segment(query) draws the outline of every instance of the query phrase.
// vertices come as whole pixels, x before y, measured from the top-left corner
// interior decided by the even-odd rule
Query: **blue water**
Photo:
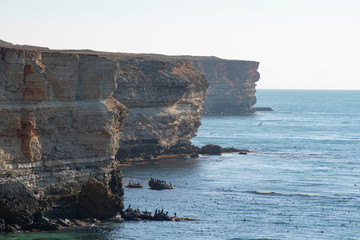
[[[125,189],[125,205],[131,204],[133,208],[146,209],[153,212],[156,208],[163,208],[172,215],[175,211],[178,216],[196,218],[196,221],[182,222],[137,222],[107,223],[88,232],[19,234],[0,235],[3,239],[33,239],[40,238],[77,239],[360,239],[360,91],[313,91],[291,90],[258,90],[257,95],[259,107],[272,107],[274,112],[260,112],[253,115],[237,116],[204,117],[197,137],[193,138],[193,143],[199,146],[210,143],[218,144],[227,147],[234,147],[254,151],[248,155],[230,154],[193,159],[189,158],[175,159],[161,159],[150,162],[135,162],[130,166],[123,166],[124,182],[140,182],[146,185],[148,179],[152,177],[163,179],[171,183],[176,189],[163,191],[153,191],[147,188],[141,189]]]

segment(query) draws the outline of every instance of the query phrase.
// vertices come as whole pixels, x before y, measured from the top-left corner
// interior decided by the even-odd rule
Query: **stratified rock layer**
[[[191,61],[187,59],[175,58],[171,58],[163,56],[151,56],[139,58],[125,58],[119,61],[121,71],[117,79],[117,88],[114,93],[114,97],[124,104],[129,110],[129,116],[125,121],[123,135],[121,140],[118,158],[129,157],[136,157],[151,158],[163,153],[162,151],[183,142],[187,142],[196,135],[197,130],[201,123],[200,120],[205,94],[208,84],[205,78],[198,70],[194,68]]]
[[[200,123],[200,117],[208,83],[204,76],[193,66],[191,60],[164,56],[92,52],[94,51],[57,51],[39,47],[19,46],[0,41],[0,186],[14,186],[20,182],[31,199],[38,201],[38,209],[24,212],[28,220],[20,225],[35,226],[31,221],[38,218],[43,222],[42,213],[49,217],[91,217],[108,218],[122,210],[122,194],[121,174],[115,161],[115,154],[121,157],[124,152],[143,157],[183,142],[187,142],[195,135]],[[93,202],[94,195],[103,196],[108,200]],[[0,217],[10,224],[17,224],[7,216]],[[15,197],[3,191],[4,198]],[[102,206],[104,210],[92,211]],[[6,208],[0,211],[4,213],[9,212]]]
[[[98,178],[106,187],[111,179],[110,175],[121,136],[123,123],[129,110],[111,95],[116,87],[116,79],[119,72],[117,61],[112,59],[96,55],[70,53],[44,50],[35,50],[11,47],[0,47],[0,185],[15,180],[22,183],[29,191],[34,193],[34,197],[43,204],[43,208],[76,204],[81,187],[91,178]],[[0,218],[8,219],[5,215]]]
[[[207,114],[235,114],[251,112],[256,99],[254,95],[256,81],[260,78],[257,71],[258,63],[243,61],[229,61],[215,58],[177,57],[97,52],[81,50],[58,51],[40,47],[20,46],[0,41],[0,192],[2,204],[0,211],[0,225],[8,229],[17,229],[12,224],[19,224],[28,228],[44,224],[51,229],[55,226],[43,219],[66,217],[72,218],[87,217],[109,218],[123,209],[122,198],[123,194],[121,172],[115,158],[137,157],[151,158],[161,154],[182,153],[192,153],[194,147],[190,145],[190,139],[195,136],[198,129],[209,79],[210,85],[205,105]],[[22,198],[25,202],[17,201]]]
[[[204,115],[234,115],[245,114],[254,112],[253,106],[256,102],[255,91],[256,83],[260,77],[258,70],[259,62],[234,60],[227,60],[214,57],[192,57],[194,66],[205,75],[209,83],[209,87],[206,94],[206,100],[203,106],[204,110]]]

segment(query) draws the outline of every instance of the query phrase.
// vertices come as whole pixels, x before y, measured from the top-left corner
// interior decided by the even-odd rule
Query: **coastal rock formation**
[[[12,187],[16,185],[9,183],[14,180],[21,182],[25,192],[31,192],[39,204],[38,208],[52,216],[68,215],[65,217],[77,217],[74,210],[78,201],[78,196],[82,186],[91,178],[96,178],[107,187],[112,178],[111,172],[114,168],[115,155],[118,149],[122,131],[122,126],[128,112],[127,108],[111,95],[116,87],[116,79],[119,72],[116,60],[96,55],[21,48],[14,46],[0,47],[0,184]],[[1,192],[3,199],[7,199],[15,189]],[[16,223],[6,216],[0,216],[12,224]],[[11,209],[11,204],[7,209],[3,209],[2,214]],[[32,218],[28,216],[27,223],[31,224]],[[32,215],[31,211],[23,214]],[[121,189],[121,185],[113,188]],[[23,221],[16,224],[24,225]]]
[[[79,216],[82,218],[87,218],[108,219],[114,217],[114,213],[123,211],[121,210],[124,208],[122,198],[118,195],[112,193],[110,189],[101,182],[93,178],[89,179],[82,189],[79,195],[80,206],[79,211]]]
[[[39,205],[34,196],[32,192],[24,186],[21,182],[17,181],[9,181],[0,185],[0,216],[3,217],[6,222],[10,224],[26,224],[33,221],[33,214],[40,210]]]
[[[255,91],[256,83],[259,79],[260,75],[257,70],[260,62],[233,60],[227,60],[214,57],[191,57],[194,66],[204,74],[210,84],[206,94],[206,100],[203,106],[204,110],[204,115],[234,115],[245,114],[254,112],[253,106],[256,102]]]
[[[193,66],[191,60],[165,56],[94,52],[86,50],[50,50],[45,48],[14,45],[1,41],[0,49],[0,186],[18,186],[11,182],[21,183],[30,200],[35,198],[37,207],[30,210],[24,207],[22,213],[26,222],[13,221],[7,216],[10,212],[11,204],[4,204],[0,212],[0,220],[8,224],[20,224],[20,227],[39,226],[34,223],[38,218],[43,223],[45,218],[69,218],[96,217],[104,219],[122,211],[122,200],[123,190],[121,180],[121,173],[115,160],[115,155],[134,153],[134,156],[146,157],[158,154],[163,150],[180,143],[187,142],[195,135],[200,123],[200,117],[208,83],[204,76]],[[3,199],[20,198],[10,194],[17,191],[14,187],[8,191],[1,191]],[[93,200],[98,199],[108,199],[100,202]],[[18,229],[9,225],[10,229]]]
[[[134,157],[151,158],[163,153],[164,150],[183,142],[187,142],[196,135],[197,130],[201,123],[200,119],[202,111],[202,107],[205,97],[205,92],[208,86],[207,80],[198,70],[194,68],[191,61],[187,59],[176,58],[172,58],[164,56],[145,56],[141,58],[126,58],[119,61],[121,71],[117,79],[117,88],[113,96],[129,109],[129,115],[125,122],[119,151],[117,157],[120,159],[126,157]]]
[[[139,157],[145,159],[150,159],[162,154],[196,153],[198,148],[191,145],[190,139],[195,136],[199,125],[208,82],[204,73],[210,82],[210,89],[208,93],[208,114],[219,114],[219,106],[225,114],[251,112],[255,102],[254,89],[258,76],[257,70],[258,62],[228,61],[215,58],[172,57],[157,55],[131,54],[97,52],[86,50],[54,50],[38,47],[14,45],[0,40],[0,221],[0,229],[13,230],[44,226],[48,229],[53,229],[65,222],[59,218],[94,218],[107,219],[123,211],[122,197],[124,193],[122,186],[122,178],[118,160]]]

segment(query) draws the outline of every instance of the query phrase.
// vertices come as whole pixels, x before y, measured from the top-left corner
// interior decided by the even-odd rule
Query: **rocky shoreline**
[[[155,159],[158,157],[162,157],[178,155],[188,155],[194,158],[199,156],[199,154],[208,155],[220,155],[223,153],[235,153],[246,154],[250,151],[245,149],[228,148],[224,148],[218,145],[212,144],[208,144],[204,146],[200,147],[194,146],[191,142],[183,142],[171,147],[167,148],[150,148],[143,152],[130,151],[126,152],[122,152],[118,153],[117,157],[120,162],[120,160],[139,159],[148,160]]]
[[[99,52],[87,50],[53,50],[46,48],[15,45],[0,40],[0,232],[51,230],[84,225],[88,222],[104,221],[124,214],[123,198],[124,194],[121,171],[121,162],[133,158],[148,160],[171,155],[184,154],[195,158],[202,154],[218,155],[235,149],[224,149],[215,145],[208,145],[200,148],[192,145],[190,139],[195,136],[199,126],[207,89],[213,80],[223,90],[239,88],[244,90],[231,91],[231,96],[226,96],[227,102],[237,99],[232,112],[250,111],[256,99],[254,95],[256,82],[259,76],[257,71],[258,63],[247,61],[229,61],[224,59],[186,56],[179,57],[145,54],[134,54]],[[219,95],[215,94],[215,102],[219,100]],[[212,67],[217,71],[210,74]]]
[[[157,211],[152,215],[145,211],[145,213],[137,209],[135,210],[129,207],[124,210],[122,198],[123,198],[124,192],[120,167],[115,167],[109,175],[109,179],[108,186],[95,178],[90,178],[85,185],[83,185],[77,199],[70,198],[61,200],[61,205],[48,198],[37,200],[34,192],[18,181],[8,181],[0,185],[0,232],[46,231],[51,231],[69,228],[85,227],[120,216],[124,220],[143,220],[166,221],[187,221],[195,219],[184,218],[176,216],[170,216],[165,212]],[[191,144],[181,144],[165,153],[170,154],[192,155],[195,153],[205,155],[220,155],[224,153],[236,152],[241,153],[249,151],[232,148],[223,148],[217,145],[211,144],[201,147],[197,147]]]
[[[123,210],[123,203],[122,198],[123,194],[121,170],[111,172],[108,186],[95,178],[90,178],[85,185],[82,186],[81,191],[77,197],[75,196],[68,197],[64,194],[57,201],[52,198],[47,198],[37,199],[34,192],[19,181],[10,181],[0,184],[0,232],[36,231],[40,230],[44,231],[53,230],[58,230],[67,227],[85,226],[87,224],[81,222],[97,222],[110,219],[114,217]]]

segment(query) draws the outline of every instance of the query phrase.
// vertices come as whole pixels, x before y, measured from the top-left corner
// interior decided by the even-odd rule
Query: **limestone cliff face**
[[[205,97],[205,92],[208,86],[207,80],[198,70],[194,68],[191,61],[184,59],[171,58],[163,56],[154,56],[142,58],[125,58],[118,62],[121,70],[117,80],[117,88],[114,93],[114,97],[124,104],[129,110],[129,115],[124,124],[123,136],[121,140],[118,158],[130,156],[135,156],[142,153],[147,157],[153,157],[160,153],[165,149],[185,141],[186,142],[196,135],[197,130],[200,125],[200,119],[202,111],[202,107]]]
[[[213,57],[192,57],[194,66],[205,75],[209,83],[209,87],[206,94],[206,100],[203,106],[205,115],[234,115],[250,113],[254,112],[253,106],[256,102],[255,91],[256,82],[260,79],[260,75],[257,70],[259,65],[259,62],[232,60],[226,60]]]
[[[34,194],[29,201],[38,200],[37,207],[51,211],[51,207],[78,203],[79,215],[89,217],[93,214],[104,213],[101,218],[110,217],[114,209],[121,210],[121,175],[114,158],[137,157],[150,158],[165,152],[170,148],[177,145],[182,146],[195,136],[200,123],[206,93],[205,114],[235,114],[251,112],[256,100],[254,95],[256,82],[259,78],[257,62],[223,60],[216,58],[190,57],[171,57],[156,55],[146,55],[96,52],[79,50],[59,51],[38,47],[12,45],[6,42],[0,41],[0,215],[18,204],[3,206],[10,202],[3,196],[15,193],[7,190],[9,186],[20,186],[24,195]],[[96,209],[96,197],[88,198],[89,195],[106,197],[113,209]],[[65,213],[63,208],[54,215],[74,214],[74,209]],[[33,218],[28,214],[27,219]]]
[[[32,192],[42,208],[53,211],[53,215],[69,214],[74,217],[74,203],[77,203],[79,215],[88,217],[92,216],[91,208],[96,208],[86,194],[106,196],[116,210],[121,210],[120,199],[110,194],[122,195],[121,178],[115,159],[116,153],[119,160],[125,156],[134,156],[147,157],[147,154],[161,154],[163,150],[183,142],[187,142],[195,135],[200,123],[200,117],[208,83],[205,77],[192,65],[192,61],[187,59],[154,55],[144,55],[96,52],[75,50],[63,51],[50,50],[45,48],[13,45],[5,42],[0,42],[0,195],[5,197],[7,186],[24,186],[24,194]],[[6,208],[0,207],[0,218],[10,221],[3,216],[12,206]],[[63,206],[68,204],[70,210],[64,212],[64,208],[54,210],[53,206]],[[104,209],[97,212],[109,211],[101,219],[112,214],[112,209]],[[28,213],[27,219],[32,219]],[[106,188],[103,192],[100,188]]]
[[[85,182],[91,177],[96,177],[105,182],[108,173],[112,170],[112,166],[121,136],[123,122],[127,115],[127,109],[111,95],[116,87],[116,80],[119,70],[116,61],[101,56],[41,50],[33,50],[11,47],[0,47],[0,183],[16,180],[21,182],[28,188],[33,191],[38,199],[50,199],[54,201],[71,196],[75,196]]]

